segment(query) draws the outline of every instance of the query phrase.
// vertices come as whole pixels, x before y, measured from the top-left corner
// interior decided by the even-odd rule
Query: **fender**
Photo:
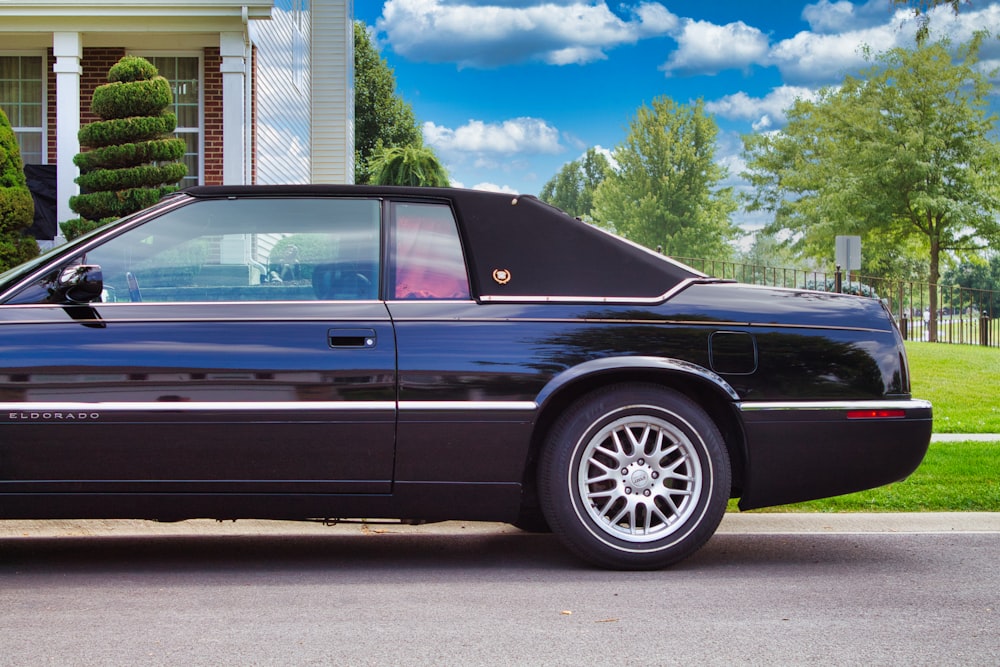
[[[543,388],[534,401],[542,409],[548,400],[564,388],[584,377],[619,371],[625,369],[667,371],[692,377],[710,385],[733,401],[738,402],[740,397],[730,384],[718,374],[697,364],[678,359],[644,356],[624,356],[590,360],[566,370],[552,378]]]

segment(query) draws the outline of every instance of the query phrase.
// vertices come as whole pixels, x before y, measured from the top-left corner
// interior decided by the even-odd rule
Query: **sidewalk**
[[[943,433],[941,434],[933,434],[931,440],[933,442],[978,441],[985,442],[1000,442],[1000,434],[959,434]]]

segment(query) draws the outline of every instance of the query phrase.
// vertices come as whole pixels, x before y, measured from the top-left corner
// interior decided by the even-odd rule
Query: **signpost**
[[[837,268],[836,291],[841,293],[841,271],[846,269],[848,276],[848,283],[850,283],[850,272],[861,268],[861,236],[851,236],[837,235],[835,241],[835,261]]]
[[[836,238],[836,246],[835,263],[842,268],[849,272],[853,270],[859,270],[861,267],[861,236],[844,236],[838,235]]]

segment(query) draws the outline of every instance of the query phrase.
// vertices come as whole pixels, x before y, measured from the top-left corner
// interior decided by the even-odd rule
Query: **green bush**
[[[32,224],[34,216],[34,204],[24,174],[20,151],[12,127],[6,114],[0,108],[0,271],[4,271],[38,255],[39,249],[36,240],[26,234]]]
[[[30,226],[34,216],[34,202],[26,185],[22,187],[0,187],[0,236],[4,236],[14,232],[22,232]]]
[[[5,270],[16,266],[35,257],[39,254],[39,247],[36,240],[32,237],[15,234],[0,236],[0,266]]]

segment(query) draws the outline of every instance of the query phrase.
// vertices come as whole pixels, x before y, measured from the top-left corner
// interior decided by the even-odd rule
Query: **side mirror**
[[[97,265],[86,265],[82,264],[67,267],[61,271],[54,288],[52,297],[54,301],[72,304],[85,304],[100,300],[103,288],[103,275],[101,267]]]

